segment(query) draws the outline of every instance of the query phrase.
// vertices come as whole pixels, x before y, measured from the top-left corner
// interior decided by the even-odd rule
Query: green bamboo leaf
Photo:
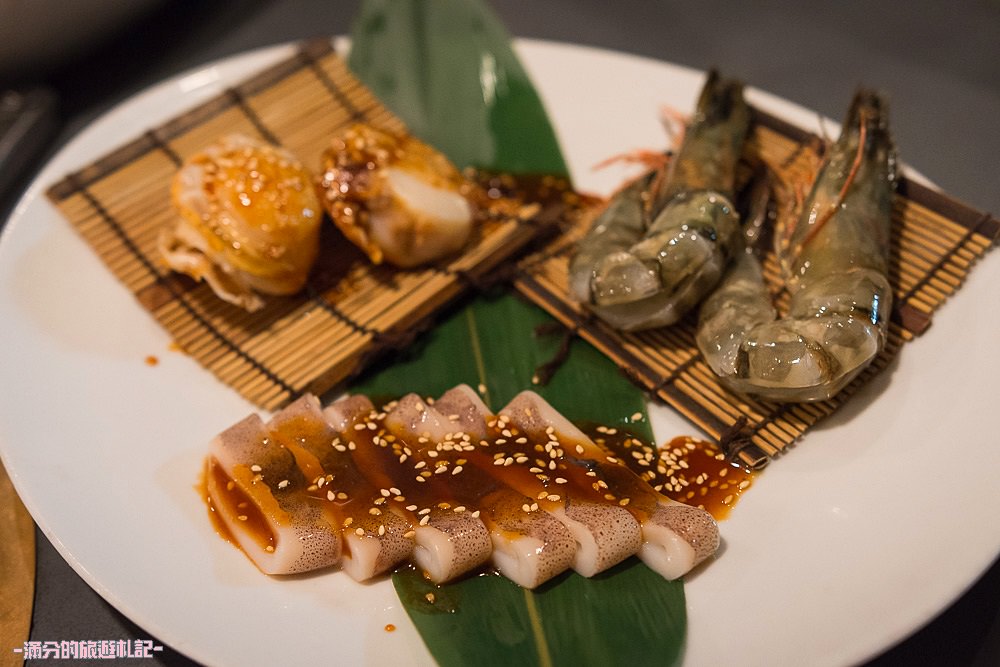
[[[654,665],[660,667],[679,664],[686,626],[684,587],[680,582],[667,582],[646,567],[631,560],[588,580],[574,573],[566,574],[534,591],[528,591],[496,574],[481,575],[444,587],[433,586],[411,567],[397,572],[392,576],[397,592],[432,653],[441,665],[533,665],[579,667],[583,665]]]
[[[443,151],[455,164],[518,173],[567,174],[563,157],[540,99],[510,47],[509,35],[481,0],[365,0],[354,28],[349,64],[359,78],[420,137]],[[634,558],[589,580],[569,572],[530,592],[497,575],[475,576],[438,588],[410,567],[392,575],[399,597],[432,654],[442,666],[491,665],[676,664],[680,659],[687,625],[683,583],[666,581]],[[410,348],[369,371],[351,389],[374,396],[391,397],[412,391],[433,397],[462,382],[481,389],[485,402],[497,410],[521,390],[535,389],[571,420],[626,425],[638,435],[651,438],[646,419],[632,420],[634,413],[645,414],[645,395],[624,378],[612,362],[581,340],[574,341],[562,366],[546,387],[531,383],[537,368],[554,357],[562,342],[558,336],[536,334],[538,327],[553,322],[544,312],[511,293],[478,297],[442,316],[440,323]]]
[[[488,6],[478,0],[368,0],[363,3],[353,25],[349,66],[381,100],[406,122],[412,133],[445,153],[460,169],[469,166],[508,172],[564,175],[568,173],[554,132],[539,96],[510,46],[510,35]]]

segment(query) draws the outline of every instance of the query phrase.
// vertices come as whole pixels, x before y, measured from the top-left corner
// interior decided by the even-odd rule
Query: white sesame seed
[[[365,532],[363,528],[360,527],[355,530],[355,533],[359,536],[364,536]]]
[[[250,470],[253,472],[261,472],[262,469],[260,465],[254,464],[250,466]]]
[[[329,501],[333,501],[336,499],[336,495],[334,491],[330,490],[329,489],[326,495],[326,496]]]
[[[278,489],[282,489],[286,488],[289,484],[289,480],[286,479],[279,482],[277,486],[278,486]]]

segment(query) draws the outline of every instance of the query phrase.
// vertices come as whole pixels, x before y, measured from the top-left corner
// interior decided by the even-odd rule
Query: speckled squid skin
[[[233,457],[255,461],[244,472],[234,468],[234,480],[247,484],[260,482],[261,512],[269,514],[277,534],[301,536],[276,548],[288,573],[339,562],[345,572],[360,582],[379,575],[407,560],[416,562],[428,578],[440,584],[491,562],[501,573],[525,588],[534,588],[571,568],[585,576],[593,576],[636,554],[663,575],[674,579],[714,553],[719,543],[716,525],[706,512],[664,498],[600,448],[533,392],[523,392],[495,416],[472,389],[461,384],[434,401],[411,394],[378,409],[364,396],[347,396],[322,409],[317,398],[307,394],[274,415],[266,425],[253,415],[220,436],[226,446],[214,445],[229,466]],[[299,544],[299,551],[289,556],[291,544]],[[332,560],[317,562],[319,551]],[[325,531],[315,539],[317,525]]]
[[[457,578],[480,567],[489,561],[493,549],[490,531],[479,517],[474,517],[471,512],[456,513],[452,511],[438,509],[431,512],[426,526],[416,526],[416,541],[418,549],[433,550],[434,567],[424,563],[418,553],[415,557],[419,566],[423,567],[426,576],[436,583],[443,583]]]
[[[576,552],[576,543],[564,525],[540,509],[534,500],[509,487],[489,474],[491,465],[484,469],[465,459],[475,457],[476,444],[471,444],[473,435],[486,435],[485,413],[470,402],[471,390],[466,387],[447,393],[431,405],[415,394],[403,396],[386,416],[385,423],[392,433],[410,443],[416,459],[431,466],[449,465],[447,475],[439,475],[447,480],[456,502],[461,502],[467,511],[473,509],[489,530],[493,547],[492,560],[501,573],[525,588],[534,588],[569,568]],[[469,436],[467,443],[457,436]]]
[[[218,435],[210,445],[210,457],[231,482],[240,486],[255,506],[238,510],[223,501],[227,483],[215,486],[212,474],[205,480],[213,507],[240,547],[262,572],[273,575],[296,574],[339,564],[343,552],[339,527],[330,524],[328,516],[307,497],[306,490],[307,482],[289,452],[271,443],[269,430],[257,415],[251,415]],[[254,523],[238,519],[251,511],[256,512],[275,536],[270,551],[248,532]]]
[[[574,474],[576,480],[601,485],[607,494],[605,498],[630,512],[642,527],[642,545],[637,552],[641,559],[666,578],[673,579],[680,577],[716,552],[721,541],[717,523],[708,511],[682,504],[658,493],[619,461],[598,446],[536,393],[525,391],[515,397],[499,414],[509,416],[511,422],[533,438],[552,437],[563,443],[564,469],[567,475]],[[588,471],[582,477],[579,472],[584,469]]]
[[[342,429],[335,429],[322,410],[318,398],[306,394],[272,417],[272,430],[277,434],[282,445],[293,450],[299,466],[310,471],[306,476],[312,478],[320,503],[325,502],[338,517],[344,532],[345,549],[342,568],[357,580],[365,580],[383,573],[409,558],[414,548],[413,534],[409,522],[395,510],[357,468],[346,445],[341,450],[331,445],[338,439],[350,443],[352,426],[373,411],[371,401],[355,398],[331,411]]]

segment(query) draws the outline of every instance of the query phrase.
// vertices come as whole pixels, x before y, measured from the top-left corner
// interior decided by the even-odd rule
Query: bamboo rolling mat
[[[829,401],[804,404],[781,404],[742,397],[724,389],[700,355],[694,340],[696,315],[690,315],[677,325],[645,332],[625,333],[614,330],[573,301],[568,292],[568,266],[575,241],[585,234],[593,216],[582,216],[564,233],[521,262],[514,286],[571,330],[606,354],[638,383],[725,446],[730,455],[740,457],[745,464],[758,469],[798,440],[810,427],[845,403],[857,389],[888,365],[906,343],[929,327],[934,311],[960,288],[971,267],[1000,239],[1000,221],[969,208],[937,192],[903,178],[894,201],[890,278],[896,298],[887,346],[875,361],[839,394]],[[747,165],[766,163],[781,179],[802,179],[814,172],[823,146],[818,137],[759,111],[743,158]],[[765,273],[773,294],[781,294],[778,265],[772,254],[764,260]],[[778,300],[779,311],[788,294]]]
[[[170,180],[184,159],[226,134],[239,131],[284,146],[310,166],[338,131],[359,120],[398,133],[406,130],[350,73],[325,39],[303,44],[292,57],[256,75],[214,99],[158,126],[49,188],[48,197],[178,345],[222,381],[263,409],[275,410],[305,392],[322,393],[362,369],[374,355],[409,344],[441,308],[519,253],[560,215],[556,207],[531,217],[493,217],[483,221],[476,238],[459,257],[421,269],[404,271],[372,264],[329,224],[324,225],[320,258],[303,293],[292,297],[269,297],[265,309],[250,314],[217,298],[208,286],[170,271],[158,257],[157,233],[175,220],[169,197]],[[589,221],[585,215],[518,264],[514,287],[611,358],[640,385],[672,407],[751,466],[760,467],[785,450],[818,421],[831,413],[896,356],[904,343],[926,330],[936,309],[959,288],[974,263],[1000,238],[1000,222],[932,190],[903,178],[895,199],[890,277],[897,296],[888,344],[873,364],[833,400],[808,404],[780,404],[743,398],[722,389],[696,349],[693,316],[675,326],[646,332],[620,334],[590,315],[567,295],[567,266],[574,242],[585,232]],[[787,179],[806,178],[815,168],[822,145],[815,136],[759,111],[744,158],[747,165],[763,162]],[[774,293],[780,294],[776,261],[769,256],[764,267]]]
[[[471,244],[458,256],[418,270],[404,271],[372,264],[330,224],[323,224],[320,258],[303,293],[292,297],[268,297],[265,309],[250,314],[217,298],[207,285],[169,271],[156,250],[158,233],[175,220],[169,193],[171,180],[183,160],[228,133],[241,132],[286,147],[308,166],[319,167],[319,156],[336,132],[359,120],[398,133],[406,129],[353,77],[325,39],[302,44],[294,56],[258,74],[213,99],[157,127],[53,185],[47,195],[117,277],[189,355],[260,408],[274,410],[305,392],[322,393],[362,368],[373,355],[408,344],[438,310],[524,246],[544,223],[546,211],[532,218],[492,216],[482,221]]]

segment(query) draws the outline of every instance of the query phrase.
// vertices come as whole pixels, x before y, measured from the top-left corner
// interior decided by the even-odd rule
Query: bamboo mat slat
[[[408,344],[438,310],[480,281],[496,266],[524,248],[540,227],[537,219],[491,217],[480,225],[473,240],[462,254],[429,267],[407,272],[372,264],[327,221],[323,227],[320,258],[300,296],[267,299],[266,308],[251,314],[221,301],[204,285],[172,272],[159,260],[156,244],[159,231],[176,220],[169,196],[170,181],[185,158],[230,133],[241,132],[284,146],[310,167],[318,167],[321,154],[336,133],[358,120],[398,133],[406,129],[348,70],[326,39],[303,43],[291,57],[251,77],[213,99],[159,125],[49,187],[48,197],[117,277],[183,350],[225,383],[263,409],[275,410],[305,392],[322,393],[355,373],[381,352]]]
[[[844,404],[857,390],[888,365],[906,342],[921,334],[930,324],[934,312],[959,289],[972,266],[1000,240],[1000,221],[969,208],[943,194],[903,178],[894,201],[890,274],[896,298],[888,342],[880,356],[835,398],[824,402],[805,404],[782,404],[738,396],[722,387],[700,355],[694,340],[695,315],[665,329],[631,333],[617,332],[572,300],[568,292],[568,267],[574,242],[586,233],[591,218],[583,214],[559,236],[520,262],[515,288],[618,364],[632,379],[709,435],[726,444],[730,454],[752,467],[762,467],[802,437],[809,428]],[[821,160],[822,143],[818,137],[759,111],[743,160],[751,165],[764,162],[783,180],[807,182]],[[764,271],[773,293],[780,293],[778,262],[771,256],[765,258]],[[778,301],[779,310],[787,297],[786,293]]]

